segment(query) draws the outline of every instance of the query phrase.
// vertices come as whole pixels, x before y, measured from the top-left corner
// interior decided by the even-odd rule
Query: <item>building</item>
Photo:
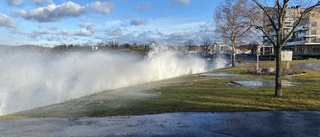
[[[212,48],[214,49],[212,49],[215,54],[228,54],[230,49],[230,46],[229,46],[225,44],[220,42],[215,42],[217,43],[214,43]]]
[[[320,56],[320,9],[316,8],[310,12],[307,16],[298,27],[294,30],[292,30],[295,22],[295,18],[297,17],[298,13],[304,10],[299,4],[298,6],[292,7],[287,8],[286,15],[284,30],[284,35],[288,35],[290,31],[294,31],[293,35],[290,38],[285,45],[284,44],[283,50],[289,50],[293,51],[293,55],[310,56]],[[268,20],[266,16],[264,16],[264,28],[269,28],[267,32],[271,38],[276,39],[276,33],[272,28],[270,21]],[[270,47],[272,52],[270,53],[274,54],[274,50],[271,43],[266,36],[263,36],[263,44]]]

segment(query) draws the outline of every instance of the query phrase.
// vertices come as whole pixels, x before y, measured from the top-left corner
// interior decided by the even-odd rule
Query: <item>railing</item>
[[[299,35],[299,32],[297,37],[299,38],[304,37],[306,36],[306,33],[300,33]]]
[[[305,37],[311,37],[320,36],[320,34],[316,33],[318,34],[306,34]]]
[[[287,18],[286,17],[285,22],[294,22],[295,20],[291,18],[289,19]]]
[[[295,31],[306,30],[308,29],[308,26],[306,25],[304,26],[298,26],[295,30]]]
[[[289,46],[303,44],[307,42],[308,41],[302,40],[304,41],[298,41],[288,42],[284,45],[286,46]]]
[[[311,41],[306,43],[320,43],[320,40],[309,40]]]

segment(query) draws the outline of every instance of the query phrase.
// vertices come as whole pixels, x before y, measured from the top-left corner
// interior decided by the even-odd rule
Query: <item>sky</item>
[[[213,39],[214,33],[214,25],[213,14],[216,6],[220,5],[220,0],[0,0],[0,45],[29,45],[54,46],[62,44],[94,45],[101,42],[106,43],[110,43],[114,37],[119,44],[129,43],[148,44],[153,41],[169,45],[183,45],[186,41],[192,39],[199,45],[204,38],[208,38]]]

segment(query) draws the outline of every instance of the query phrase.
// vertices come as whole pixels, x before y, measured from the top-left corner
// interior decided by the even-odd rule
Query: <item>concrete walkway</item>
[[[194,136],[236,137],[263,136],[268,137],[273,136],[282,137],[320,137],[320,111],[267,111],[265,112],[231,112],[203,113],[170,113],[150,115],[132,116],[122,116],[95,118],[80,118],[76,119],[54,118],[39,118],[16,120],[4,120],[0,121],[0,137],[13,137],[28,136],[32,137],[69,136],[131,136],[137,137],[146,136],[179,136],[183,137]]]

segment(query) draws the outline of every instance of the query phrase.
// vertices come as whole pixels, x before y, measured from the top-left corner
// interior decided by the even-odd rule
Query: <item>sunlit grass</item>
[[[213,78],[200,77],[195,75],[189,75],[180,77],[157,82],[150,84],[152,88],[141,88],[142,85],[134,87],[121,89],[121,94],[117,94],[118,98],[112,98],[111,92],[118,92],[116,91],[107,91],[58,104],[36,109],[15,114],[12,118],[35,117],[69,117],[69,118],[87,116],[133,115],[172,112],[229,112],[238,111],[293,110],[320,110],[320,88],[319,84],[320,78],[320,72],[307,70],[307,74],[295,76],[283,76],[284,80],[300,83],[299,85],[283,88],[283,97],[274,97],[274,87],[260,87],[254,88],[231,85],[228,86],[223,83],[235,80],[257,80],[262,79],[269,80],[273,80],[275,76],[265,75],[251,75],[242,73],[249,67],[255,66],[252,64],[248,64],[239,66],[232,68],[227,68],[214,71],[210,73],[220,73],[241,74],[237,77]],[[131,92],[131,89],[147,95],[144,97],[138,97],[122,95],[122,93]],[[273,61],[260,62],[262,67],[271,67],[275,65]],[[293,65],[311,61],[294,61],[290,63]],[[8,116],[1,119],[12,119]]]
[[[0,120],[10,120],[23,119],[28,118],[24,116],[12,115],[6,115],[4,116],[0,116]]]

